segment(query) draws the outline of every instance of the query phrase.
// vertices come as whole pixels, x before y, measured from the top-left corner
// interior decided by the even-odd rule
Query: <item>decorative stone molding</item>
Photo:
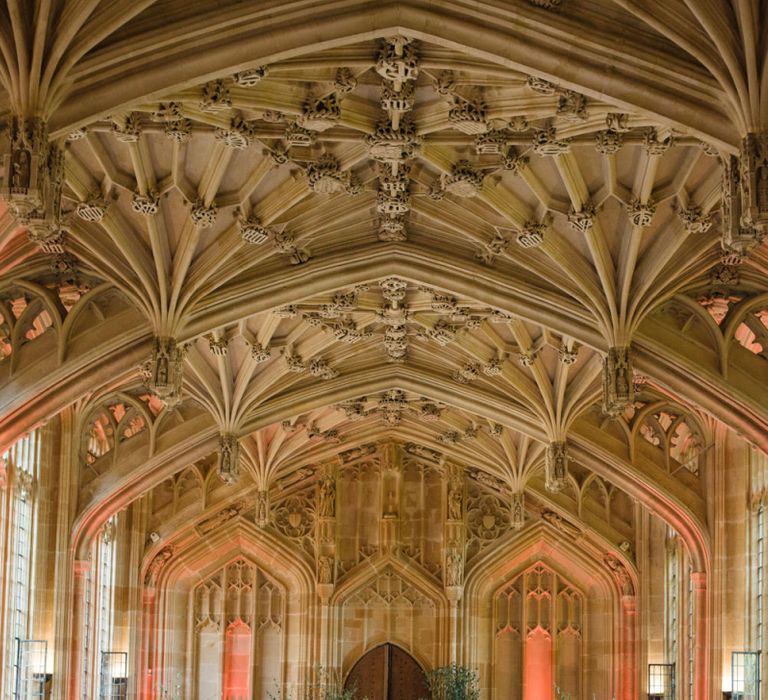
[[[644,148],[649,156],[661,156],[665,154],[674,143],[674,136],[669,135],[664,139],[660,141],[658,131],[654,128],[648,128],[643,135]]]
[[[310,259],[310,254],[307,249],[299,247],[296,243],[293,235],[288,232],[284,231],[274,234],[275,248],[278,252],[285,254],[289,258],[289,262],[293,265],[297,265],[305,263]]]
[[[47,124],[40,118],[26,118],[15,116],[9,122],[9,148],[3,156],[4,173],[0,182],[0,195],[7,203],[12,214],[28,229],[42,235],[58,230],[61,218],[61,190],[63,185],[64,171],[63,153],[57,146],[48,144]]]
[[[407,240],[406,217],[401,215],[382,217],[379,221],[379,225],[378,240],[385,242],[399,242]]]
[[[270,229],[262,225],[260,220],[257,216],[253,214],[247,217],[247,218],[241,214],[237,223],[241,238],[247,243],[254,245],[262,245],[274,232]]]
[[[598,152],[604,155],[612,155],[619,151],[623,145],[623,136],[621,132],[613,130],[604,130],[595,133],[595,147]]]
[[[397,166],[414,157],[418,151],[421,143],[421,139],[413,122],[409,120],[401,120],[397,126],[385,121],[379,123],[375,131],[366,138],[366,143],[370,157],[376,161],[394,166],[393,175]]]
[[[656,204],[651,200],[644,202],[638,199],[632,199],[627,206],[627,212],[631,222],[635,226],[646,228],[651,225],[654,216],[656,212]]]
[[[475,171],[470,162],[465,160],[462,160],[452,166],[451,175],[444,175],[442,181],[442,186],[445,191],[462,198],[476,196],[481,190],[484,177],[482,173]]]
[[[323,132],[335,126],[341,120],[341,111],[338,99],[334,93],[331,94],[321,99],[312,100],[305,103],[302,112],[297,118],[297,124],[305,129],[316,132]]]
[[[286,126],[285,137],[286,144],[290,147],[300,147],[307,148],[313,145],[317,139],[317,134],[295,123],[291,123]]]
[[[223,525],[238,517],[245,508],[246,502],[241,500],[234,503],[220,510],[215,514],[199,522],[195,528],[200,535],[206,535]]]
[[[299,373],[306,370],[306,365],[302,357],[298,354],[294,354],[292,350],[288,349],[284,353],[284,357],[288,371],[294,373]]]
[[[199,228],[210,228],[215,224],[218,210],[214,202],[207,206],[203,200],[197,200],[191,208],[190,214],[190,218],[193,224]]]
[[[508,126],[511,131],[518,133],[527,131],[530,127],[529,121],[525,116],[521,115],[517,115],[510,118],[508,122]]]
[[[750,133],[743,139],[741,154],[741,176],[742,216],[745,222],[758,229],[763,236],[768,234],[768,131],[759,133]]]
[[[584,121],[588,118],[587,107],[587,98],[583,95],[570,90],[565,90],[558,96],[557,116],[568,122],[579,122]]]
[[[228,354],[228,341],[225,336],[217,338],[212,333],[205,336],[208,341],[209,350],[213,356],[223,357]]]
[[[623,133],[630,131],[629,120],[629,115],[622,113],[607,113],[605,122],[608,131]]]
[[[470,135],[474,135],[485,134],[488,130],[488,125],[486,121],[487,108],[482,102],[471,102],[456,96],[453,107],[449,110],[448,119],[449,123],[456,129],[461,132]]]
[[[258,364],[268,361],[271,356],[271,348],[269,345],[265,346],[255,341],[251,346],[251,358]]]
[[[231,485],[236,483],[239,479],[239,453],[240,449],[239,440],[236,435],[228,433],[222,433],[219,437],[217,475],[220,480],[226,484]]]
[[[705,233],[712,227],[711,214],[703,214],[701,207],[696,206],[692,206],[687,208],[678,208],[677,213],[685,229],[688,234],[698,234]]]
[[[569,348],[564,344],[557,348],[558,356],[558,360],[564,365],[571,365],[575,363],[578,357],[578,349],[575,347]]]
[[[471,363],[465,364],[458,370],[451,375],[453,380],[461,384],[466,384],[470,383],[478,378],[480,370],[479,365]]]
[[[241,87],[255,87],[269,75],[269,66],[260,66],[235,73],[233,77],[235,84]]]
[[[94,222],[101,222],[108,208],[108,204],[105,199],[100,196],[78,204],[75,210],[76,215],[84,221]]]
[[[253,141],[255,130],[255,125],[251,122],[246,122],[240,115],[232,117],[229,128],[217,128],[214,132],[214,138],[228,147],[237,150],[243,150],[249,147]]]
[[[395,37],[386,41],[380,50],[375,70],[384,79],[391,82],[395,91],[400,92],[406,82],[415,81],[419,74],[419,61],[413,44],[403,37]]]
[[[522,171],[530,162],[530,158],[525,155],[520,155],[515,147],[510,147],[502,159],[502,165],[503,169],[510,172],[514,175],[519,175]]]
[[[338,68],[334,77],[334,87],[339,94],[347,94],[357,88],[358,82],[351,69],[346,67]]]
[[[540,246],[544,241],[544,235],[547,228],[547,223],[528,222],[518,231],[516,239],[518,245],[524,248],[532,248]]]
[[[570,140],[558,140],[555,127],[551,126],[546,128],[536,130],[533,137],[533,150],[538,154],[544,156],[555,156],[564,154],[570,151]]]
[[[229,110],[232,106],[230,91],[224,84],[223,80],[216,80],[205,84],[202,89],[199,107],[204,112],[215,113]]]
[[[603,412],[610,417],[618,417],[634,401],[634,388],[632,380],[632,367],[630,349],[626,346],[610,347],[604,360],[603,371]]]
[[[631,579],[624,565],[620,559],[611,553],[606,553],[603,560],[606,566],[610,571],[618,586],[624,596],[633,596],[635,592]]]
[[[186,142],[190,137],[192,130],[192,123],[190,119],[186,118],[180,118],[180,119],[169,121],[164,125],[164,132],[167,137],[180,144]]]
[[[532,75],[527,77],[526,84],[527,87],[537,93],[543,95],[554,95],[557,91],[557,86],[553,83],[538,77]]]
[[[112,134],[117,140],[123,143],[137,143],[142,132],[142,128],[139,114],[132,112],[118,119],[112,120]]]
[[[41,252],[51,255],[63,256],[65,252],[64,244],[66,239],[66,233],[62,230],[52,230],[48,231],[35,229],[29,229],[27,235],[29,241],[39,246]]]
[[[157,213],[159,209],[159,195],[155,192],[151,191],[144,194],[135,193],[132,199],[131,206],[134,212],[147,216],[153,215]]]
[[[306,173],[308,185],[315,192],[321,194],[351,193],[353,189],[353,182],[351,173],[347,171],[341,171],[337,157],[327,153],[320,156],[317,162],[308,165]]]
[[[568,221],[572,228],[583,234],[587,234],[592,230],[596,216],[596,207],[590,202],[585,202],[578,211],[572,208],[568,215]]]
[[[310,360],[308,367],[309,372],[312,376],[320,378],[324,380],[330,380],[339,376],[338,370],[331,368],[325,360],[318,358]]]
[[[147,569],[144,579],[144,585],[148,587],[154,587],[156,584],[161,571],[173,556],[174,552],[174,546],[168,545],[159,551],[152,560]]]

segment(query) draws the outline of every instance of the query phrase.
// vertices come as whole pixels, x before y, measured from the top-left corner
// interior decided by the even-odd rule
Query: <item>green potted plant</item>
[[[455,664],[442,667],[427,672],[427,684],[430,692],[431,700],[479,700],[480,695],[479,688],[479,681],[477,672],[465,667]]]

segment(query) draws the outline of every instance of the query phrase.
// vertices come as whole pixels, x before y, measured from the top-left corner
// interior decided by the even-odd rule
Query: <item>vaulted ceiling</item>
[[[371,443],[409,444],[485,474],[499,494],[528,493],[567,511],[570,506],[542,477],[547,450],[566,442],[576,491],[595,478],[659,512],[679,528],[706,523],[700,468],[713,421],[719,420],[765,448],[768,410],[762,383],[768,378],[766,250],[723,250],[722,169],[747,132],[765,127],[766,95],[760,3],[591,1],[450,3],[390,2],[360,3],[197,3],[170,0],[118,3],[9,3],[2,9],[0,106],[8,115],[41,116],[64,149],[61,234],[32,238],[8,210],[0,223],[0,331],[0,433],[5,441],[72,404],[78,408],[81,527],[88,529],[115,509],[197,464],[205,473],[223,434],[240,440],[240,486],[226,485],[221,499],[251,488],[265,490],[303,468]],[[604,416],[602,366],[607,351],[629,346],[634,362],[634,400]]]

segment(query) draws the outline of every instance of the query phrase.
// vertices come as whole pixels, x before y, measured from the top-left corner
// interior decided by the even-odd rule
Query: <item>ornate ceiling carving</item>
[[[186,61],[177,76],[167,67],[191,29],[179,3],[135,3],[131,10],[101,7],[103,32],[84,13],[79,37],[33,86],[19,85],[2,73],[8,119],[2,194],[9,204],[0,237],[0,376],[7,391],[4,416],[33,420],[28,398],[45,395],[48,414],[77,399],[82,400],[82,508],[131,488],[145,493],[203,459],[226,489],[238,482],[274,501],[274,489],[318,465],[383,440],[473,468],[473,482],[510,506],[510,528],[525,522],[515,511],[526,488],[541,508],[570,506],[575,518],[589,519],[579,492],[599,482],[604,504],[614,488],[641,500],[661,490],[703,522],[697,455],[707,447],[699,408],[758,435],[768,421],[768,406],[747,377],[766,377],[765,254],[761,242],[768,219],[764,138],[728,55],[680,2],[651,18],[638,3],[612,3],[595,24],[588,4],[524,2],[501,11],[510,36],[528,34],[528,61],[495,55],[490,31],[487,51],[423,31],[420,3],[383,3],[382,13],[407,7],[413,31],[383,31],[296,51],[270,44],[262,62],[232,58],[241,31],[283,31],[272,22],[225,1],[200,36],[201,56],[223,30],[231,39],[205,71]],[[589,56],[601,48],[615,60],[616,84],[598,67],[577,76],[547,70],[541,49],[560,20],[591,25]],[[127,81],[126,43],[139,38],[134,59],[151,87],[141,95]],[[318,2],[317,28],[341,8]],[[728,409],[718,414],[718,389],[728,395]],[[465,29],[492,9],[479,6]],[[112,66],[115,86],[105,87],[106,66]],[[93,107],[75,103],[99,92]],[[448,23],[464,10],[446,7]]]

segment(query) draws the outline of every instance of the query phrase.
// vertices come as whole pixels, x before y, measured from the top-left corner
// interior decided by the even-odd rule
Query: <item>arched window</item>
[[[103,699],[116,697],[115,692],[115,684],[113,679],[116,675],[113,666],[114,657],[113,642],[114,610],[115,564],[115,539],[116,521],[114,517],[106,523],[102,535],[98,541],[97,561],[98,565],[98,581],[97,604],[98,615],[96,633],[96,643],[99,678],[98,698]]]
[[[539,700],[550,695],[554,687],[562,696],[581,697],[582,661],[584,655],[583,640],[583,615],[584,599],[582,593],[543,564],[537,564],[518,576],[496,594],[494,602],[495,618],[494,681],[495,697],[518,700]]]
[[[283,630],[285,598],[283,590],[258,567],[242,558],[237,558],[201,582],[192,590],[190,600],[191,626],[194,632],[190,642],[190,655],[193,671],[188,681],[191,696],[205,700],[211,699],[238,700],[253,697],[265,697],[280,681],[280,668],[283,662]]]
[[[16,691],[17,683],[25,682],[27,672],[44,672],[45,659],[25,659],[30,629],[34,591],[33,579],[36,527],[34,491],[39,474],[40,448],[40,431],[34,431],[14,444],[2,457],[11,478],[2,509],[4,530],[7,540],[4,576],[6,581],[5,656],[3,679],[3,697],[12,697]],[[30,668],[31,663],[42,664],[42,668]]]

